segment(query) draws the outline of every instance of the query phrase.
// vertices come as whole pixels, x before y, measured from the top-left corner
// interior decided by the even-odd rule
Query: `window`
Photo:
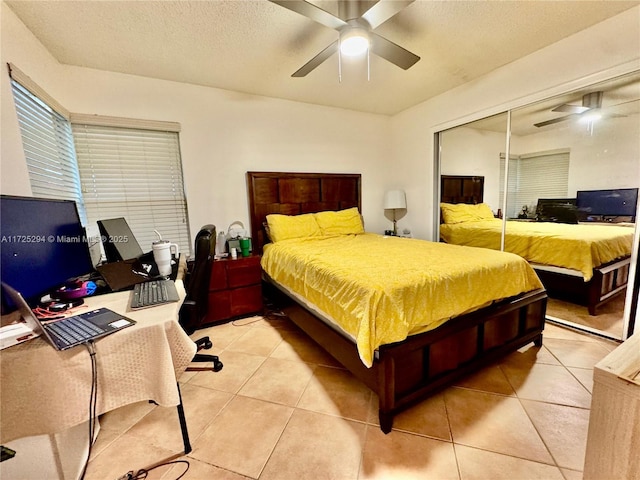
[[[171,122],[160,122],[88,115],[70,114],[27,76],[10,63],[9,68],[17,113],[33,195],[39,197],[75,200],[83,223],[87,228],[89,235],[97,234],[96,220],[120,217],[125,217],[143,250],[150,251],[152,242],[158,239],[153,230],[158,230],[162,237],[180,245],[186,255],[190,254],[190,240],[178,138],[179,124]]]
[[[33,195],[37,197],[73,200],[76,201],[81,220],[86,226],[87,220],[83,202],[70,123],[59,111],[65,113],[62,108],[44,94],[21,72],[12,66],[10,70],[12,87],[30,181]]]
[[[528,207],[529,212],[535,212],[538,199],[543,198],[566,198],[568,194],[568,181],[570,152],[567,148],[548,152],[542,152],[512,156],[509,163],[508,204],[506,213],[508,218],[516,218],[524,205]],[[501,155],[500,194],[501,205],[504,197],[504,155]]]
[[[184,193],[178,132],[170,131],[107,125],[107,123],[126,123],[125,119],[107,119],[91,116],[92,123],[80,122],[85,116],[72,115],[72,126],[83,196],[89,221],[94,222],[100,219],[124,217],[131,227],[133,233],[144,251],[150,250],[152,242],[157,240],[156,230],[166,239],[179,244],[188,256],[190,244],[187,217],[186,199]]]

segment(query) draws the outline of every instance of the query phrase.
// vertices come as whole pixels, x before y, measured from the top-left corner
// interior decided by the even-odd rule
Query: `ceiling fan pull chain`
[[[339,38],[338,43],[338,71],[339,83],[341,83],[342,77],[341,59],[342,59],[341,51],[340,46],[341,48],[341,41]]]

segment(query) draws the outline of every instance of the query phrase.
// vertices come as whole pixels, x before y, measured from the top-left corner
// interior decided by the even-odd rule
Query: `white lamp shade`
[[[384,209],[405,209],[407,208],[405,191],[401,190],[390,190],[385,193],[384,202]]]

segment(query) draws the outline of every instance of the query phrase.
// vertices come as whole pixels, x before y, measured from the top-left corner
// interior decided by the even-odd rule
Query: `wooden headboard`
[[[455,204],[460,203],[475,204],[483,203],[484,177],[482,176],[441,175],[441,202]]]
[[[264,226],[268,214],[275,213],[289,215],[295,215],[330,210],[340,210],[357,206],[361,213],[361,174],[315,173],[270,172],[247,172],[247,187],[249,204],[252,244],[254,251],[261,253],[264,245],[268,240]]]
[[[441,175],[441,184],[440,201],[444,203],[459,204],[457,203],[474,204],[478,204],[483,202],[484,181],[484,176]],[[440,210],[440,223],[443,223],[442,213]]]

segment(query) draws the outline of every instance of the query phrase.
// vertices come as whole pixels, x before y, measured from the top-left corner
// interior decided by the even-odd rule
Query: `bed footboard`
[[[264,285],[264,291],[279,305],[292,321],[336,359],[356,377],[375,392],[379,398],[379,419],[382,432],[391,432],[394,415],[462,377],[531,342],[541,347],[545,319],[547,296],[545,290],[538,290],[494,304],[484,309],[452,319],[436,329],[422,334],[412,336],[401,342],[383,346],[378,351],[372,368],[366,368],[359,358],[355,343],[332,326],[319,319],[311,312],[268,282]]]
[[[531,342],[541,347],[545,318],[547,297],[544,290],[537,290],[493,305],[486,308],[451,320],[435,330],[411,337],[403,342],[381,347],[378,364],[378,393],[380,401],[380,427],[386,434],[391,430],[394,415],[405,408],[458,379]]]
[[[626,258],[606,264],[594,269],[593,276],[590,281],[584,282],[583,278],[539,269],[536,272],[548,291],[550,297],[562,299],[575,303],[586,306],[590,315],[595,316],[597,308],[624,293],[627,287],[631,257]]]

